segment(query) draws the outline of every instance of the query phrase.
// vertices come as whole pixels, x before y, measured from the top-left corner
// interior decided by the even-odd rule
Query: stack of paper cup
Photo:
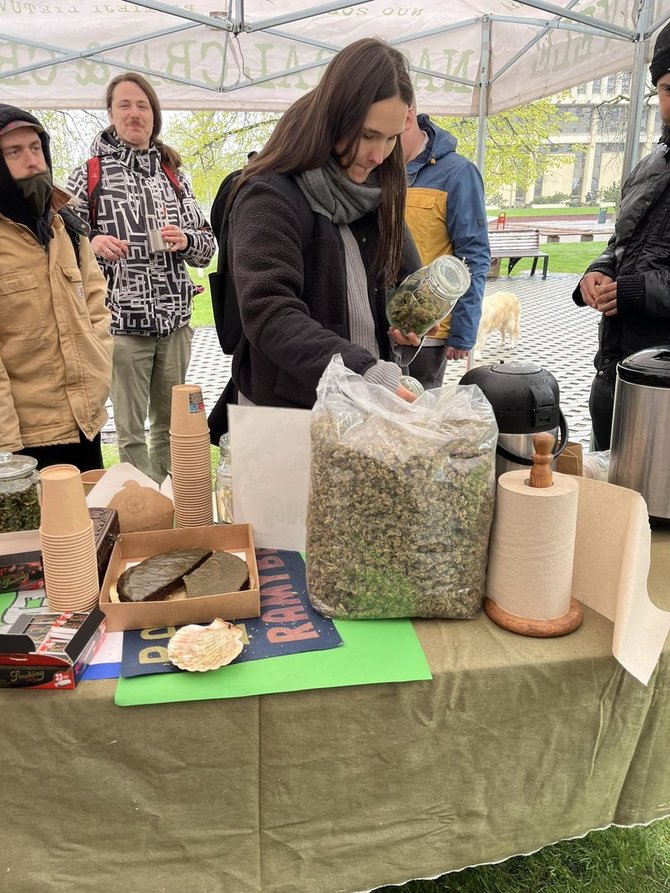
[[[177,528],[213,525],[212,478],[210,440],[201,388],[197,385],[185,384],[172,387],[172,395],[170,435],[173,497]]]
[[[40,536],[47,602],[51,611],[90,611],[98,603],[99,589],[96,549],[93,523],[89,515],[79,470],[74,465],[53,465],[45,468],[40,472],[41,484],[41,511]]]

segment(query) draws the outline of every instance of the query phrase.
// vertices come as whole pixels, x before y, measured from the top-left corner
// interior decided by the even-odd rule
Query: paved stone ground
[[[578,308],[570,298],[579,276],[550,273],[544,282],[537,274],[531,278],[526,271],[503,277],[487,282],[487,292],[511,290],[519,297],[522,307],[520,340],[514,349],[501,349],[497,332],[489,336],[480,364],[515,361],[539,363],[557,378],[561,394],[561,405],[570,429],[570,439],[580,442],[588,449],[590,426],[588,399],[593,372],[592,359],[596,349],[598,315],[587,308]],[[230,377],[230,357],[222,356],[213,326],[196,329],[187,381],[201,385],[207,412],[211,410]],[[445,384],[457,384],[466,369],[465,361],[449,363],[445,376]],[[103,440],[107,443],[115,443],[115,429],[110,405],[110,419],[103,430]]]

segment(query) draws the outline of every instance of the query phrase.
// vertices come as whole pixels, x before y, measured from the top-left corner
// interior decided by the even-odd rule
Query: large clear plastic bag
[[[592,479],[607,482],[610,462],[610,450],[599,452],[587,452],[583,454],[583,476]]]
[[[327,616],[357,618],[425,617],[472,618],[478,612],[484,599],[488,545],[495,495],[495,451],[498,431],[492,408],[479,388],[473,385],[427,391],[413,403],[407,403],[382,386],[369,384],[346,368],[338,355],[329,364],[319,385],[311,423],[312,461],[307,520],[307,577],[309,596],[314,608]]]

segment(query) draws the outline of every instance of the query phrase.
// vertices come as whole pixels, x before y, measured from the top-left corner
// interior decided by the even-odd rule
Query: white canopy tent
[[[0,0],[0,100],[30,108],[100,108],[106,82],[121,70],[136,70],[153,79],[165,109],[282,110],[315,84],[331,56],[351,41],[374,34],[402,49],[410,61],[419,108],[428,113],[479,116],[480,125],[479,161],[482,165],[486,116],[617,71],[634,69],[630,133],[638,133],[645,70],[651,51],[651,37],[670,17],[670,0],[561,0],[555,2],[499,0],[368,0],[322,3],[311,0],[227,0],[227,9],[212,10],[216,0],[198,0],[178,5],[149,0],[72,0],[31,2]]]

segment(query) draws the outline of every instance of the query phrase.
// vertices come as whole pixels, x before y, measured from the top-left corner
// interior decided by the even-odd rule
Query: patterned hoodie
[[[91,239],[100,234],[112,235],[129,243],[129,252],[126,258],[110,263],[97,258],[109,286],[107,301],[112,316],[111,333],[164,337],[189,323],[195,287],[184,265],[203,267],[210,262],[216,247],[215,238],[195,199],[189,183],[180,171],[177,177],[184,193],[181,203],[160,164],[160,153],[153,144],[146,151],[132,148],[117,137],[110,127],[95,137],[90,153],[101,158],[101,178],[96,210],[96,224],[91,233]],[[150,252],[147,231],[169,224],[178,225],[188,238],[188,247],[182,252]],[[71,174],[66,188],[75,197],[78,214],[91,224],[88,200],[88,175],[85,163]]]

